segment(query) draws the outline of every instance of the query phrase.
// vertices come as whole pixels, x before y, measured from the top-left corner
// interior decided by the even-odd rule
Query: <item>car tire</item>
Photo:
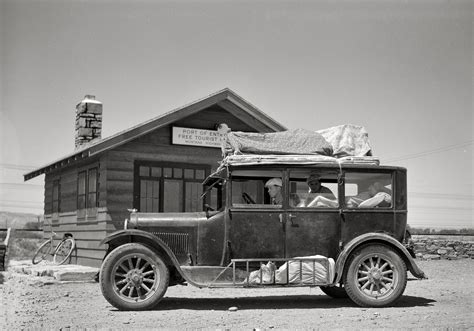
[[[146,310],[151,309],[157,305],[164,295],[167,289],[169,282],[169,270],[162,258],[149,248],[141,244],[135,243],[128,243],[114,249],[104,260],[100,271],[99,280],[102,293],[106,300],[115,307],[121,310]]]
[[[356,250],[349,258],[347,271],[344,278],[344,286],[347,293],[353,302],[360,306],[373,307],[382,307],[391,305],[402,295],[405,289],[407,281],[407,268],[402,258],[391,248],[384,245],[377,244],[373,245],[364,246]]]

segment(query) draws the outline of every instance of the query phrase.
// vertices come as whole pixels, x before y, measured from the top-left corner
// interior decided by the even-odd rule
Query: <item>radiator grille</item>
[[[168,246],[176,255],[185,254],[189,254],[189,233],[174,233],[156,232],[152,233],[163,240]]]

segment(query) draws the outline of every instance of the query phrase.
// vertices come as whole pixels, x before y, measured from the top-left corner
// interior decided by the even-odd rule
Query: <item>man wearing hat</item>
[[[307,178],[307,182],[309,189],[309,193],[315,193],[324,194],[326,197],[335,199],[335,197],[330,189],[326,187],[321,185],[320,181],[320,177],[319,175],[315,173],[311,173],[309,177]]]
[[[309,188],[307,197],[305,203],[304,201],[304,206],[308,206],[312,204],[311,203],[316,197],[321,195],[328,199],[336,199],[336,198],[330,189],[326,187],[321,185],[320,179],[319,175],[315,173],[311,173],[307,179],[307,184]]]
[[[282,180],[279,178],[271,178],[266,182],[265,186],[268,190],[268,192],[271,198],[271,204],[276,205],[281,205],[283,201],[282,192],[281,194],[282,184]]]

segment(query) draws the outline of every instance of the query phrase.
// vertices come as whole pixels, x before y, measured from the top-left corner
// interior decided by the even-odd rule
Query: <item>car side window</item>
[[[282,171],[245,170],[239,170],[232,173],[231,184],[231,199],[233,207],[242,208],[257,208],[262,207],[281,208],[283,204]]]
[[[345,174],[345,203],[348,208],[389,208],[393,206],[392,189],[392,178],[391,174],[383,173],[365,173],[349,172]]]
[[[290,171],[290,207],[297,208],[339,208],[338,196],[337,172],[309,169],[298,169]]]

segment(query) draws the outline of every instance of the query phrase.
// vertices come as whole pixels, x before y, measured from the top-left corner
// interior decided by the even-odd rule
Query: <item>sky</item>
[[[227,87],[288,128],[317,130],[348,123],[365,126],[375,155],[380,158],[382,164],[396,165],[408,168],[408,223],[413,227],[474,228],[473,157],[473,2],[425,0],[339,1],[233,1],[69,0],[0,0],[0,211],[43,213],[44,175],[24,183],[23,174],[70,154],[74,149],[75,106],[87,94],[95,95],[103,104],[103,137],[107,137],[206,96]]]

